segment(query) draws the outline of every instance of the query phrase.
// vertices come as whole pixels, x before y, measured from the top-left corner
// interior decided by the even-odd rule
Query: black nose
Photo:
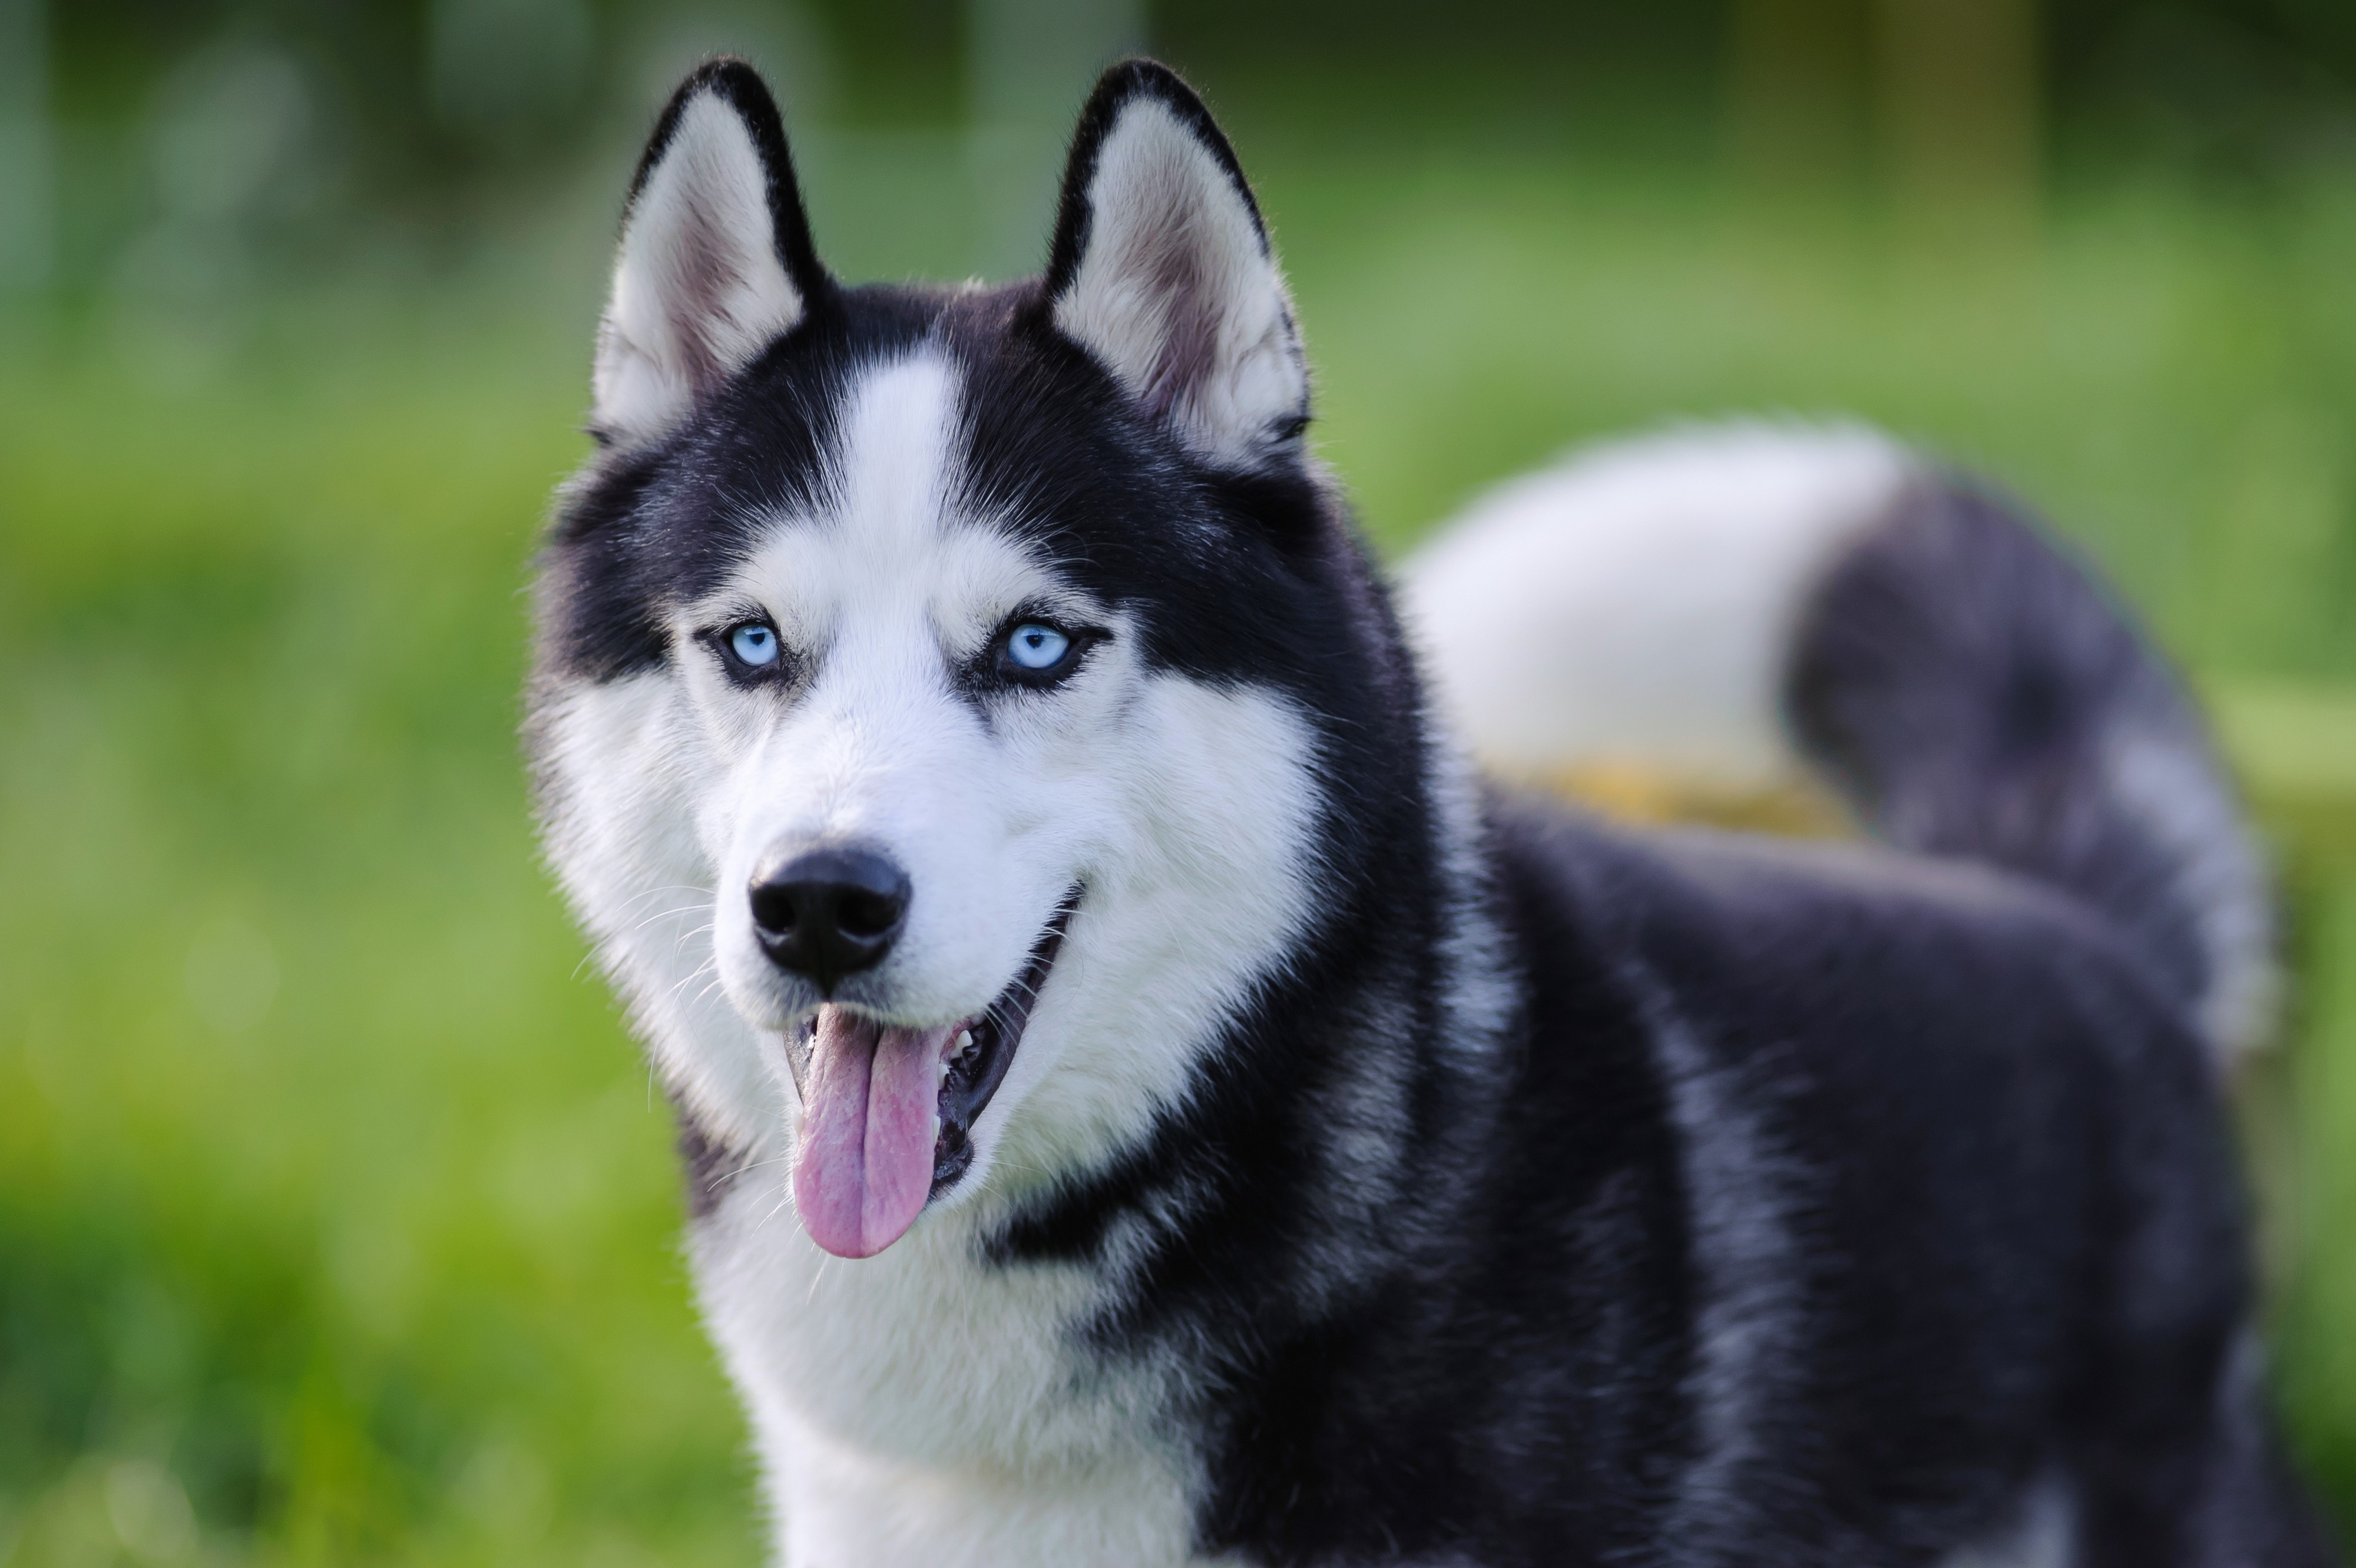
[[[902,927],[912,892],[908,877],[890,860],[873,851],[850,847],[829,847],[789,854],[755,877],[749,893],[752,916],[762,946],[774,962],[815,983],[830,997],[841,977],[876,966],[888,954]]]

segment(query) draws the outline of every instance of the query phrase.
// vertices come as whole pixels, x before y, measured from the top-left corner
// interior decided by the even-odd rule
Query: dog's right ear
[[[802,321],[832,285],[815,253],[776,104],[756,71],[743,60],[723,58],[702,65],[677,90],[656,126],[633,180],[594,364],[592,433],[607,445],[637,446],[669,431],[702,398],[742,370],[776,338]]]

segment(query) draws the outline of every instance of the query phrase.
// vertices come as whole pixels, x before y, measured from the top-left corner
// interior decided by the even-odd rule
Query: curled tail
[[[2184,686],[2116,601],[2014,507],[1870,431],[1740,425],[1676,433],[1589,453],[1495,492],[1405,566],[1402,602],[1425,647],[1438,699],[1484,757],[1513,772],[1652,768],[1706,787],[1768,788],[1806,778],[1831,787],[1867,831],[1901,849],[1986,862],[2064,889],[2104,914],[2226,1059],[2262,1038],[2272,1022],[2274,918],[2271,880],[2234,788]]]

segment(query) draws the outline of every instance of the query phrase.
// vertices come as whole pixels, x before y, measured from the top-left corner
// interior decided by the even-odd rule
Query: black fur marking
[[[1158,606],[1148,657],[1168,667],[1285,685],[1283,673],[1326,662],[1347,631],[1323,618],[1323,595],[1301,591],[1302,559],[1331,548],[1326,521],[1333,508],[1293,446],[1265,471],[1236,476],[1200,463],[1049,319],[1046,286],[1036,280],[974,293],[881,285],[843,290],[812,271],[810,315],[654,446],[594,463],[575,483],[543,555],[541,600],[544,670],[606,681],[649,667],[669,656],[668,613],[717,585],[770,518],[825,505],[841,400],[862,370],[933,342],[948,350],[965,378],[963,504],[971,514],[1013,520],[1080,582],[1108,602]],[[747,66],[724,59],[703,68],[675,97],[640,167],[643,181],[695,90],[723,91],[745,116],[770,165],[787,269],[815,264],[774,106]],[[1111,71],[1092,102],[1101,113],[1093,147],[1119,104],[1140,91],[1160,97],[1202,132],[1250,203],[1232,151],[1182,81],[1147,61]],[[1129,525],[1139,515],[1164,520],[1149,532]]]
[[[1457,1558],[1483,1563],[1921,1561],[1997,1530],[2046,1466],[2062,1465],[2096,1531],[2089,1563],[2187,1562],[2187,1500],[2249,1479],[2217,1457],[2210,1410],[2249,1305],[2229,1152],[2199,1047],[2169,1015],[2119,940],[2079,906],[1998,877],[1709,840],[1625,841],[1539,806],[1501,810],[1502,904],[1526,1001],[1505,1049],[1457,1062],[1417,1052],[1418,1118],[1395,1156],[1420,1176],[1354,1232],[1335,1233],[1315,1202],[1322,1093],[1370,1047],[1342,1000],[1386,989],[1398,963],[1382,930],[1351,921],[1234,1030],[1204,1093],[1130,1156],[1005,1230],[993,1248],[1001,1264],[1101,1262],[1116,1229],[1146,1244],[1094,1339],[1109,1355],[1207,1354],[1191,1417],[1210,1469],[1199,1544],[1269,1564]],[[1690,1147],[1673,1127],[1663,1029],[1674,1023],[1774,1152],[1774,1164],[1738,1175],[1781,1192],[1791,1255],[1730,1264],[1696,1228],[1742,1193],[1694,1187]],[[1732,1269],[1731,1293],[1796,1303],[1789,1320],[1749,1328],[1766,1360],[1703,1361],[1700,1281]],[[1701,1416],[1714,1379],[1764,1380],[1712,1493],[1686,1488],[1718,1444]],[[1302,1271],[1338,1251],[1351,1260],[1346,1283],[1319,1290]],[[2284,1538],[2312,1541],[2295,1512]],[[1675,999],[1665,1020],[1642,993]]]
[[[1280,687],[1306,682],[1359,706],[1380,692],[1347,700],[1331,677],[1353,662],[1356,630],[1319,581],[1344,553],[1350,573],[1365,573],[1355,544],[1301,460],[1248,478],[1208,468],[1121,393],[1108,374],[1033,311],[1036,284],[975,294],[876,287],[842,290],[831,313],[788,334],[659,445],[591,467],[561,513],[542,562],[541,616],[546,669],[599,681],[627,675],[667,658],[669,612],[715,588],[775,516],[819,511],[828,501],[841,399],[864,369],[931,345],[947,353],[963,376],[961,510],[1011,522],[1051,562],[1099,600],[1142,613],[1151,665]]]
[[[2237,821],[2240,804],[2179,682],[2115,602],[1996,499],[1964,483],[1924,480],[1906,493],[1888,521],[1845,553],[1815,593],[1791,659],[1786,701],[1797,736],[1880,836],[1918,853],[1988,861],[2051,883],[2088,901],[2127,934],[2158,982],[2188,1013],[2217,978],[2218,956],[2204,944],[2200,897],[2216,889],[2185,885],[2186,844],[2121,790],[2116,773],[2128,747],[2176,759],[2174,789],[2201,793],[2219,824]]]
[[[661,440],[644,449],[599,458],[573,483],[543,553],[540,599],[543,668],[593,680],[613,680],[659,663],[669,655],[669,614],[717,587],[762,529],[777,515],[815,512],[830,499],[829,456],[837,444],[841,398],[863,366],[914,346],[927,329],[936,303],[899,289],[850,290],[780,339]]]
[[[670,1099],[678,1128],[677,1145],[682,1166],[690,1219],[701,1221],[718,1209],[734,1178],[745,1168],[744,1156],[718,1138],[685,1103],[673,1095]]]

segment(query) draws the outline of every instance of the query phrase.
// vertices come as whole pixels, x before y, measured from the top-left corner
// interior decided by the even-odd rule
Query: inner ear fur
[[[699,67],[676,91],[658,121],[630,187],[607,306],[600,327],[593,381],[594,434],[611,445],[632,445],[659,437],[781,335],[802,321],[833,287],[816,254],[777,105],[757,72],[742,59],[722,57]]]
[[[1153,61],[1133,60],[1113,68],[1099,81],[1080,118],[1066,175],[1044,286],[1055,326],[1097,358],[1154,418],[1164,422],[1194,454],[1215,466],[1248,471],[1268,468],[1296,454],[1308,414],[1308,380],[1290,300],[1258,209],[1231,147],[1198,96],[1173,72]]]

